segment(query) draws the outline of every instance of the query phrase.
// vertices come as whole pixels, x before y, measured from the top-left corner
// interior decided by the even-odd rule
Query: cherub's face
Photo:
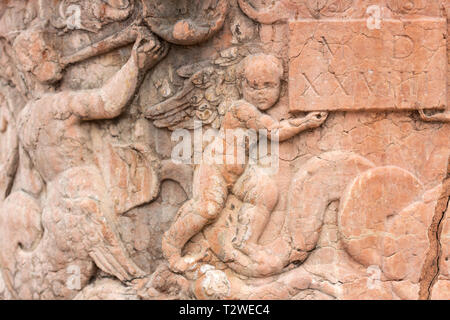
[[[258,70],[257,68],[250,68],[253,70],[246,70],[242,86],[243,94],[244,99],[261,110],[266,110],[270,108],[278,101],[280,94],[280,81],[279,76],[267,70],[264,70],[264,66],[261,66],[262,68]]]

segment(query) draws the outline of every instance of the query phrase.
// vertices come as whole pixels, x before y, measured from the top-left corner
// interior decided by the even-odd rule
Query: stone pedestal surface
[[[12,0],[0,2],[0,299],[450,299],[450,221],[448,205],[450,193],[450,119],[448,86],[450,1],[444,0],[306,0],[168,0]],[[229,132],[235,140],[226,140]]]

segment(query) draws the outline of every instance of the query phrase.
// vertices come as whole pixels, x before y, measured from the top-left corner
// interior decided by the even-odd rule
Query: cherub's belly
[[[245,169],[245,165],[236,165],[226,164],[221,166],[220,165],[221,172],[223,177],[226,182],[228,187],[232,189],[233,186],[242,174],[244,173]]]
[[[232,187],[239,177],[244,173],[248,160],[248,152],[245,147],[235,144],[234,146],[229,144],[223,139],[217,138],[209,145],[203,154],[202,162],[209,165],[213,165],[218,167],[221,174],[227,183],[228,187]]]
[[[70,128],[64,132],[60,131],[55,132],[47,131],[42,132],[38,135],[38,139],[34,141],[25,141],[24,148],[32,157],[35,167],[46,181],[50,181],[56,176],[62,172],[70,168],[82,165],[86,165],[88,161],[89,150],[87,142],[88,137],[78,132],[70,132]]]

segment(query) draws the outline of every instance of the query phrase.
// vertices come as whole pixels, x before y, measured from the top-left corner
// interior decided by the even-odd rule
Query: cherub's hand
[[[424,121],[433,122],[450,122],[450,113],[447,109],[447,111],[440,111],[437,113],[431,115],[427,115],[422,109],[417,110],[419,111],[420,118]]]
[[[431,121],[433,120],[430,116],[426,115],[423,109],[419,109],[418,111],[421,119],[424,121]]]
[[[308,127],[313,128],[318,127],[325,122],[328,116],[328,112],[312,112],[305,116],[305,117],[293,119],[288,121],[290,124],[297,127],[300,126],[304,125],[308,125]]]
[[[169,49],[169,45],[164,41],[159,40],[157,36],[151,32],[148,28],[141,26],[137,26],[133,29],[137,34],[137,39],[133,48],[132,54],[135,56],[139,69],[146,70],[150,69],[152,67],[163,58],[165,57]]]

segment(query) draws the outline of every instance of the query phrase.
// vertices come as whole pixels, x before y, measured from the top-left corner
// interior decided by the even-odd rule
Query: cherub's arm
[[[63,104],[66,111],[77,116],[82,120],[112,119],[120,115],[127,104],[134,95],[138,85],[140,74],[146,71],[158,62],[167,52],[168,47],[160,43],[158,39],[152,34],[147,33],[139,37],[132,51],[131,57],[127,62],[104,86],[99,89],[86,90],[67,92],[63,93],[61,98],[66,100]]]
[[[432,115],[426,115],[424,111],[420,109],[419,112],[420,116],[423,121],[432,122],[450,122],[450,111],[439,113]]]
[[[280,141],[284,141],[306,130],[318,127],[326,120],[328,114],[323,112],[313,112],[302,118],[298,118],[293,120],[288,120],[278,121],[266,114],[260,111],[250,104],[243,102],[234,107],[234,114],[240,121],[245,123],[247,128],[257,130],[263,129],[267,130],[267,137],[272,140],[272,138],[278,139]]]
[[[71,91],[61,93],[60,103],[66,111],[71,113],[83,120],[109,119],[114,118],[120,115],[127,104],[134,94],[137,86],[139,70],[138,70],[134,55],[128,61],[102,88],[98,89]]]

